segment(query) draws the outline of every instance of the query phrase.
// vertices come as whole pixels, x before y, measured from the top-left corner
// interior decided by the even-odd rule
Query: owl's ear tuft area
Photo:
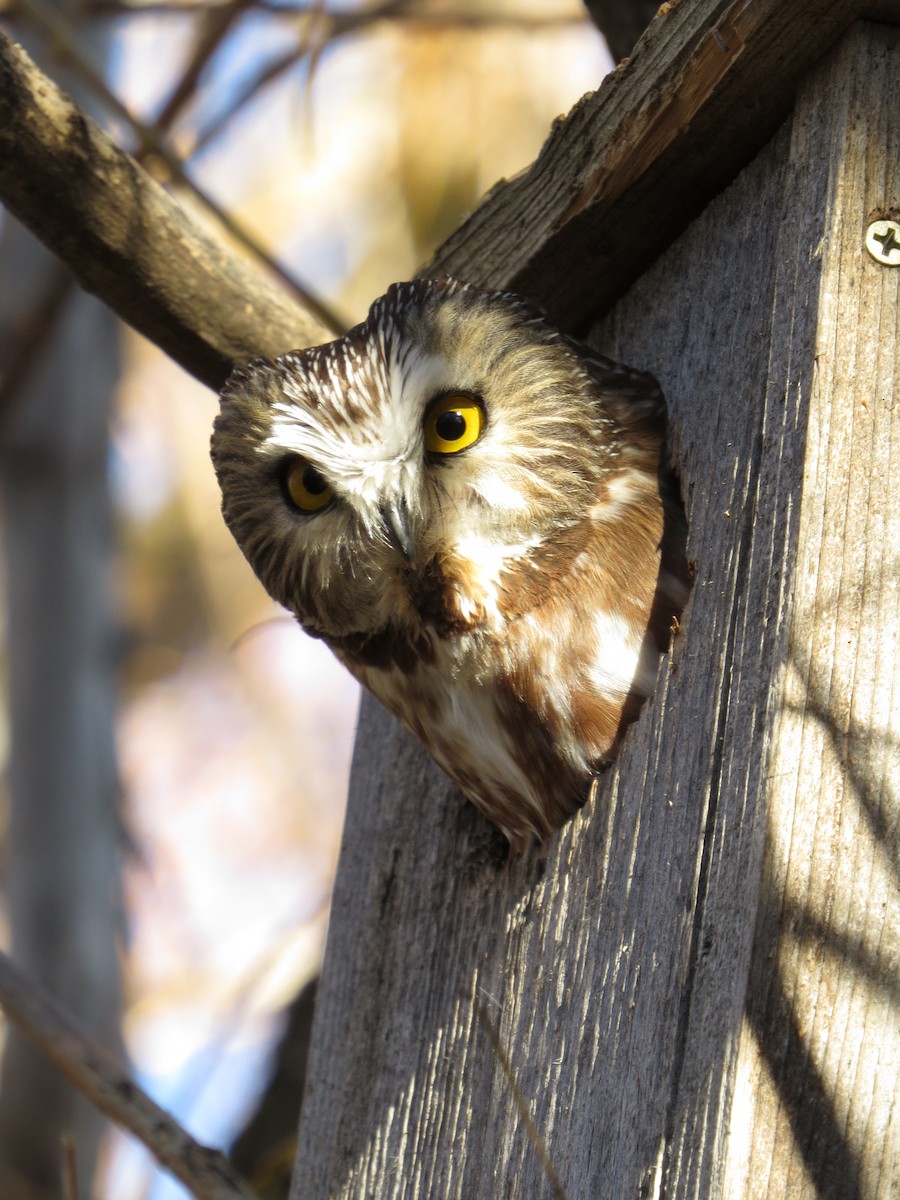
[[[244,363],[237,363],[229,375],[222,389],[222,394],[231,393],[237,390],[242,390],[252,382],[258,372],[266,370],[276,370],[275,360],[265,357],[259,357]]]
[[[261,357],[244,364],[237,365],[228,378],[219,396],[220,408],[214,424],[213,447],[214,457],[217,436],[226,438],[230,436],[252,442],[265,439],[269,431],[273,406],[284,398],[284,370],[276,359]]]

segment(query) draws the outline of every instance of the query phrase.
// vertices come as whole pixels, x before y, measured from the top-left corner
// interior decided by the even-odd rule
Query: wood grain
[[[856,27],[802,85],[794,116],[593,331],[602,350],[656,372],[667,396],[690,524],[696,584],[673,654],[660,664],[659,685],[593,804],[539,852],[500,862],[493,832],[373,701],[364,704],[307,1085],[293,1195],[299,1197],[550,1197],[553,1193],[471,1001],[476,995],[491,1016],[569,1200],[603,1197],[888,1197],[900,1186],[895,1094],[897,1074],[897,575],[898,449],[897,280],[861,250],[870,213],[900,209],[897,185],[900,53],[895,30]],[[499,250],[484,271],[514,275],[515,256]],[[442,267],[465,272],[470,254],[450,245]]]
[[[682,0],[665,4],[628,59],[556,125],[534,164],[513,180],[500,183],[450,239],[424,273],[452,264],[457,274],[495,286],[510,287],[542,304],[558,324],[581,333],[613,303],[772,136],[791,110],[799,81],[841,33],[862,14],[900,22],[900,0]]]
[[[738,1061],[738,1093],[731,1124],[730,1195],[759,1197],[896,1197],[900,1192],[900,680],[900,270],[879,266],[862,247],[865,228],[875,216],[900,216],[900,29],[870,28],[847,42],[822,74],[822,94],[832,97],[823,143],[821,116],[809,94],[795,122],[794,153],[805,160],[825,154],[827,230],[822,244],[815,354],[803,459],[792,464],[800,485],[791,591],[784,606],[784,654],[770,699],[771,745],[767,784],[767,836],[747,1003]]]

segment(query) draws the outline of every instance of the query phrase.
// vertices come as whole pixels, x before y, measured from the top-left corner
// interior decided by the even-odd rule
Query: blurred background
[[[217,399],[71,284],[64,271],[11,220],[0,217],[0,395],[6,704],[1,724],[2,945],[107,1044],[125,1049],[139,1082],[201,1140],[228,1147],[245,1126],[270,1081],[290,1005],[302,1027],[324,944],[358,702],[355,685],[320,644],[307,638],[262,592],[223,526],[207,446]],[[45,0],[5,0],[0,24],[218,237],[227,237],[204,201],[147,138],[146,125],[164,131],[188,178],[261,242],[284,271],[320,297],[344,324],[356,323],[389,282],[410,277],[492,184],[532,161],[556,117],[600,82],[612,59],[579,0],[379,0],[337,2],[96,0],[50,8]],[[0,1092],[0,1198],[34,1200],[60,1197],[60,1135],[74,1135],[81,1200],[158,1200],[184,1194],[129,1140],[108,1130],[12,1035],[7,1035]],[[242,1166],[261,1195],[285,1195],[295,1112],[279,1132],[244,1136]],[[283,1085],[295,1095],[302,1066],[288,1048],[281,1061]],[[95,74],[138,120],[113,107]]]

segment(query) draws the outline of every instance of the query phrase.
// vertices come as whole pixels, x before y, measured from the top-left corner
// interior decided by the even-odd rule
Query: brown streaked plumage
[[[227,524],[265,587],[315,636],[323,638],[352,673],[413,731],[465,794],[515,842],[545,837],[585,801],[593,775],[609,758],[655,682],[660,655],[688,593],[683,519],[675,485],[664,459],[665,407],[653,377],[613,363],[553,329],[541,313],[510,293],[492,293],[448,279],[395,285],[373,304],[366,321],[333,343],[236,369],[223,392],[211,446]]]

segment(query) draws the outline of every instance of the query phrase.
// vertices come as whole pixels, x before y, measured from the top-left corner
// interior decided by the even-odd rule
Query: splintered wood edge
[[[900,0],[727,0],[683,0],[664,4],[630,57],[557,123],[535,162],[514,180],[499,183],[422,270],[422,276],[450,272],[487,287],[509,287],[540,303],[558,325],[580,333],[606,310],[768,140],[789,112],[802,76],[856,18],[900,21]]]

